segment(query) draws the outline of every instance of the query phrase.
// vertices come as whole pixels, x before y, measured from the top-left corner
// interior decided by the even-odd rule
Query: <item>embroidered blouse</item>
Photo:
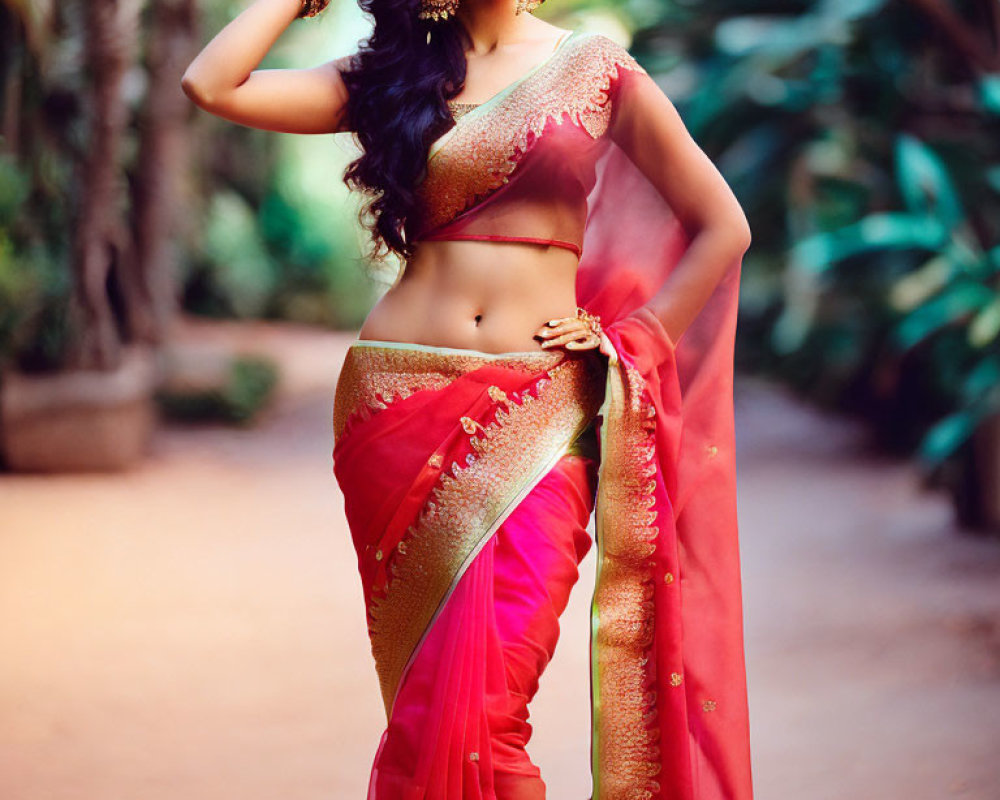
[[[565,247],[580,256],[587,213],[587,197],[596,180],[595,166],[599,140],[609,132],[617,106],[631,103],[630,82],[624,78],[623,71],[653,81],[625,49],[603,34],[573,31],[561,40],[551,55],[520,78],[482,104],[459,104],[456,125],[430,146],[426,176],[418,189],[421,211],[406,227],[407,240],[480,239],[499,241],[530,241]]]

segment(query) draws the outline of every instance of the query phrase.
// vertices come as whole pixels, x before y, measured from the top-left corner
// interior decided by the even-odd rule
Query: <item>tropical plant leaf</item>
[[[926,338],[970,315],[979,312],[994,300],[995,295],[990,289],[980,284],[968,281],[954,283],[936,297],[919,307],[904,318],[895,328],[893,337],[897,345],[903,350],[907,350],[918,344]]]
[[[991,353],[969,371],[962,384],[962,396],[967,404],[971,404],[984,401],[989,393],[995,392],[1000,384],[1000,354]]]
[[[990,167],[985,170],[985,177],[987,182],[991,188],[1000,193],[1000,165],[996,165]]]
[[[954,454],[972,435],[978,423],[978,415],[969,410],[961,410],[945,417],[932,427],[923,438],[919,447],[919,456],[922,460],[930,465],[940,464]]]
[[[935,251],[941,248],[948,239],[948,231],[937,219],[903,212],[888,212],[869,215],[860,221],[836,231],[815,234],[800,241],[792,249],[793,264],[798,268],[822,272],[845,258],[873,250],[896,249],[916,249]]]
[[[987,256],[988,261],[994,273],[1000,272],[1000,245],[999,245],[988,251]]]
[[[979,102],[983,108],[991,113],[1000,115],[1000,74],[990,74],[980,78],[978,85]]]
[[[933,257],[920,267],[899,279],[890,289],[889,298],[890,305],[897,311],[909,311],[919,306],[947,285],[956,271],[954,262],[942,253]]]
[[[968,333],[968,340],[971,345],[978,348],[983,348],[995,341],[1000,333],[1000,296],[998,296],[975,316],[969,326]]]
[[[895,145],[895,155],[898,184],[908,209],[915,214],[932,216],[947,228],[952,228],[965,218],[958,194],[943,162],[932,149],[912,135],[904,133],[897,138]]]

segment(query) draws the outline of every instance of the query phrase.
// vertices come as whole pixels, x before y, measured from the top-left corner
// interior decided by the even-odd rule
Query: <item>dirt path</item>
[[[287,372],[281,400],[260,428],[252,431],[170,429],[158,434],[150,460],[126,476],[0,477],[0,798],[13,800],[361,800],[383,718],[364,627],[360,586],[330,464],[332,389],[348,337],[286,327],[235,328],[234,340],[279,354]],[[918,492],[908,466],[867,455],[856,428],[804,409],[770,388],[744,380],[738,392],[741,517],[756,786],[758,800],[999,800],[1000,780],[996,742],[1000,741],[1000,545],[956,536],[944,501]],[[563,638],[534,706],[532,751],[556,800],[588,798],[587,609],[594,568],[591,555],[564,621]],[[215,326],[187,332],[195,340],[230,336]]]

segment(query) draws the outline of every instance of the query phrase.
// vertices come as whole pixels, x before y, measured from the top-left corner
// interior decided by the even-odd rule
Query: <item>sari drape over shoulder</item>
[[[530,734],[525,707],[558,636],[557,616],[565,604],[560,581],[572,581],[588,544],[582,536],[595,492],[598,569],[592,604],[591,671],[593,800],[749,800],[752,796],[736,505],[732,386],[740,260],[735,260],[692,325],[673,343],[647,304],[686,252],[690,239],[661,193],[627,155],[637,147],[660,147],[655,105],[666,101],[659,87],[626,50],[604,35],[574,32],[528,74],[464,116],[432,146],[420,191],[421,213],[407,223],[408,239],[460,238],[541,242],[578,252],[577,303],[599,317],[615,349],[611,358],[547,352],[496,355],[360,341],[348,355],[335,400],[334,470],[342,486],[364,586],[373,649],[389,722],[375,761],[369,799],[510,797],[494,781],[533,777],[533,767],[516,755]],[[549,615],[543,619],[512,601],[526,564],[510,554],[520,548],[546,548],[531,521],[544,518],[562,555],[531,571],[530,583]],[[592,422],[600,433],[595,477],[573,449]]]

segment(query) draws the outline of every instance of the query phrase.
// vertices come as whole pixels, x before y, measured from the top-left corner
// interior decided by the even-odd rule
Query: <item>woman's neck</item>
[[[531,37],[532,31],[545,25],[528,13],[515,14],[516,0],[463,0],[456,16],[467,32],[471,41],[471,50],[478,55],[485,55],[509,43],[520,41]]]

